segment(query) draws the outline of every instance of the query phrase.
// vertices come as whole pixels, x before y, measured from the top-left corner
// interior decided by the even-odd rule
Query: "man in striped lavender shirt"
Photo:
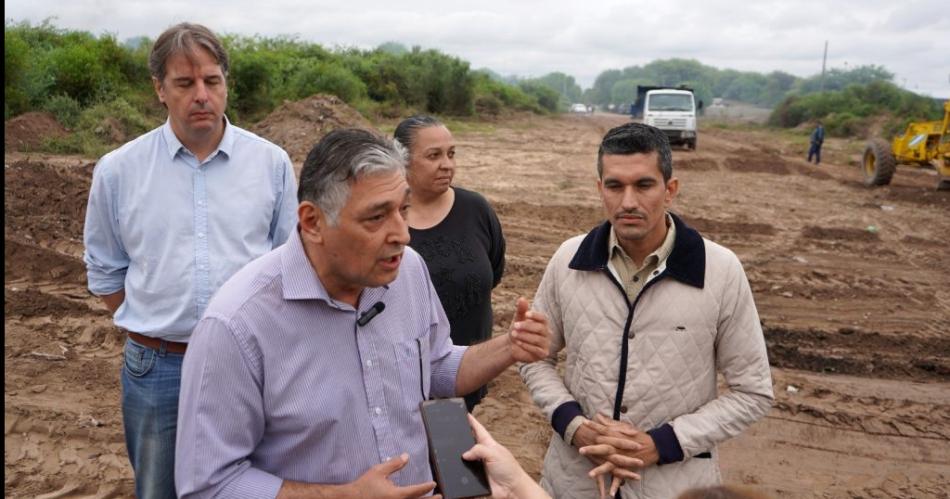
[[[184,361],[175,470],[177,491],[181,497],[265,497],[409,498],[427,495],[434,487],[419,404],[423,399],[465,395],[483,385],[516,362],[533,362],[549,355],[550,334],[546,318],[528,308],[522,297],[509,333],[467,348],[451,344],[448,322],[422,258],[410,248],[406,215],[410,193],[405,178],[405,153],[399,145],[366,131],[351,129],[331,132],[307,156],[299,183],[298,228],[283,246],[248,264],[220,288],[194,332]]]

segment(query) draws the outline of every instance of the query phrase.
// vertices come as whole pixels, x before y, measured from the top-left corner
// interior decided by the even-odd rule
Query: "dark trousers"
[[[822,144],[818,143],[812,142],[809,150],[808,157],[808,162],[811,162],[813,155],[815,158],[815,165],[820,163],[821,150]]]

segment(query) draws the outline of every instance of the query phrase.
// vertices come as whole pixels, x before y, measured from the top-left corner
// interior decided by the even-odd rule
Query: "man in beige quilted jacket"
[[[748,280],[735,253],[705,238],[669,211],[680,184],[672,174],[672,156],[668,140],[660,129],[631,122],[608,131],[598,151],[598,186],[608,220],[588,233],[565,241],[550,260],[534,300],[534,307],[549,318],[552,337],[549,357],[521,367],[521,374],[535,400],[556,430],[546,454],[541,485],[558,499],[604,496],[606,484],[622,498],[669,498],[694,487],[720,483],[717,444],[740,433],[767,413],[774,398],[764,339]],[[558,352],[567,349],[563,377],[557,372]],[[722,373],[728,390],[717,392],[717,372]]]

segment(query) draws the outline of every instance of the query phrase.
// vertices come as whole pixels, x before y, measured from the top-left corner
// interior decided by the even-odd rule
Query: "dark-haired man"
[[[276,145],[230,124],[226,118],[228,57],[219,39],[205,26],[183,23],[162,32],[150,52],[149,66],[155,91],[169,113],[166,123],[101,158],[94,171],[84,228],[85,258],[90,292],[100,296],[114,316],[115,325],[127,332],[122,373],[122,407],[127,449],[135,475],[136,495],[141,498],[174,498],[174,461],[178,400],[182,359],[192,331],[216,289],[244,264],[282,244],[296,225],[295,178],[288,155]]]
[[[613,484],[624,498],[670,498],[691,487],[719,482],[717,444],[737,434],[768,412],[773,396],[764,340],[748,282],[738,258],[729,250],[704,238],[669,211],[680,184],[672,174],[672,156],[666,136],[657,128],[632,122],[608,131],[597,154],[598,187],[608,220],[585,235],[564,242],[551,259],[535,297],[534,307],[549,318],[552,337],[551,355],[541,361],[522,366],[521,373],[533,397],[556,429],[544,461],[542,487],[557,498],[587,498],[597,496],[597,485],[588,476],[614,475]],[[717,370],[723,374],[730,389],[721,395],[717,393]],[[568,350],[563,378],[557,368],[558,351]]]
[[[489,381],[513,363],[538,360],[549,353],[547,321],[520,299],[510,333],[471,347],[454,346],[450,339],[448,322],[421,256],[410,248],[406,216],[409,204],[405,151],[395,143],[364,130],[344,129],[331,132],[309,153],[300,175],[298,226],[285,245],[252,262],[221,287],[198,326],[184,362],[176,469],[177,490],[182,497],[268,498],[272,497],[413,498],[427,494],[434,487],[419,405],[424,399],[468,394]]]

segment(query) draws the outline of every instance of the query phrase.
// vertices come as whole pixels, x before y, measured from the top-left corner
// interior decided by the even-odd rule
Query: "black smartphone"
[[[472,430],[468,422],[464,398],[452,398],[450,399],[427,400],[420,403],[421,412],[427,435],[431,468],[440,492],[445,499],[457,499],[490,496],[491,491],[484,465],[481,461],[466,461],[460,456],[475,445],[475,441]]]

